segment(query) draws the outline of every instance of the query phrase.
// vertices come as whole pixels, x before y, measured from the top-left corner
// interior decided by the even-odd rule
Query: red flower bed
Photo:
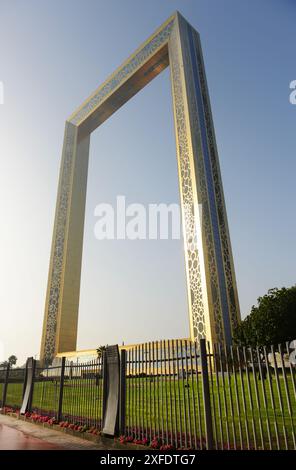
[[[52,426],[52,425],[57,424],[57,421],[55,417],[53,417],[46,415],[42,415],[35,412],[31,412],[33,413],[27,411],[24,416],[25,416],[26,419],[29,419],[34,422],[46,423]]]
[[[3,409],[2,413],[4,414],[8,414],[13,413],[19,414],[19,409],[10,407],[11,406],[5,406]]]
[[[126,444],[130,443],[131,444],[148,446],[154,449],[157,449],[165,451],[174,450],[175,448],[173,445],[169,444],[163,444],[162,439],[158,437],[157,436],[153,438],[151,442],[145,437],[141,439],[135,438],[132,436],[127,436],[123,435],[119,437],[119,442],[122,444]]]

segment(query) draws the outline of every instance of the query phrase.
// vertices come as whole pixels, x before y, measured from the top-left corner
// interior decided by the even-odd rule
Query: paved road
[[[61,447],[41,439],[39,439],[23,432],[15,429],[12,427],[0,424],[0,450],[62,450],[63,448]]]
[[[111,440],[110,445],[102,443],[96,443],[72,436],[65,433],[20,420],[4,415],[0,415],[0,450],[85,450],[110,449],[115,445]]]

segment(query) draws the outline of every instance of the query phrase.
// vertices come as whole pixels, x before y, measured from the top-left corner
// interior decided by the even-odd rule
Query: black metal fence
[[[119,433],[138,442],[169,446],[176,448],[211,449],[296,449],[296,370],[293,352],[288,343],[274,348],[234,348],[224,349],[219,345],[210,350],[203,339],[199,343],[183,340],[167,340],[140,345],[121,351],[121,378],[119,386]],[[62,358],[60,364],[46,368],[35,367],[30,409],[39,413],[54,416],[57,420],[102,429],[103,415],[106,408],[106,389],[104,381],[103,360],[99,359],[82,364],[70,362]],[[24,391],[26,369],[9,369],[0,371],[1,406],[20,407]]]
[[[134,348],[127,351],[126,408],[126,434],[140,440],[146,439],[150,441],[158,438],[162,443],[176,447],[195,448],[204,447],[205,441],[205,426],[202,390],[202,380],[199,374],[200,370],[200,356],[197,344],[187,341],[174,340],[148,343]]]
[[[268,348],[235,348],[225,351],[220,347],[215,347],[213,353],[209,354],[210,369],[211,405],[213,421],[215,447],[231,449],[296,449],[295,433],[296,417],[296,409],[295,366],[290,359],[291,352],[288,343],[283,346],[279,345],[276,352],[274,347]]]
[[[10,406],[15,408],[19,408],[21,406],[23,397],[23,390],[25,379],[26,370],[23,368],[11,368],[8,366],[5,368],[0,369],[0,403],[1,407]]]
[[[202,340],[199,345],[188,341],[176,340],[174,341],[163,341],[137,346],[127,352],[126,407],[126,434],[134,437],[138,440],[158,438],[164,444],[182,448],[251,449],[296,449],[296,390],[295,385],[296,373],[295,364],[289,359],[291,352],[288,344],[274,348],[231,348],[224,350],[219,346],[215,346],[212,352]]]
[[[34,377],[29,406],[29,410],[41,414],[56,418],[58,422],[63,420],[72,423],[83,425],[89,427],[93,426],[100,430],[102,422],[102,392],[103,388],[102,369],[102,360],[98,359],[81,364],[70,362],[62,358],[59,365],[51,366],[46,368],[34,367]],[[25,383],[26,369],[7,369],[0,374],[1,407],[20,408],[23,400]]]

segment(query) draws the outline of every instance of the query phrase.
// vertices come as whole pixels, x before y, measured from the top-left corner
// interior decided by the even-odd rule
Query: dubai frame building
[[[90,136],[93,131],[169,65],[171,80],[183,232],[190,329],[190,338],[194,340],[204,337],[211,343],[231,344],[233,328],[240,319],[238,296],[219,164],[199,34],[177,11],[113,73],[66,121],[52,243],[40,356],[41,362],[50,363],[57,353],[76,350],[82,252]]]

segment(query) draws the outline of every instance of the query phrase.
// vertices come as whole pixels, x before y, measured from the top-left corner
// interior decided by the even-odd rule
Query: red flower
[[[161,442],[159,438],[155,437],[154,437],[150,445],[153,449],[159,449],[161,446]]]

